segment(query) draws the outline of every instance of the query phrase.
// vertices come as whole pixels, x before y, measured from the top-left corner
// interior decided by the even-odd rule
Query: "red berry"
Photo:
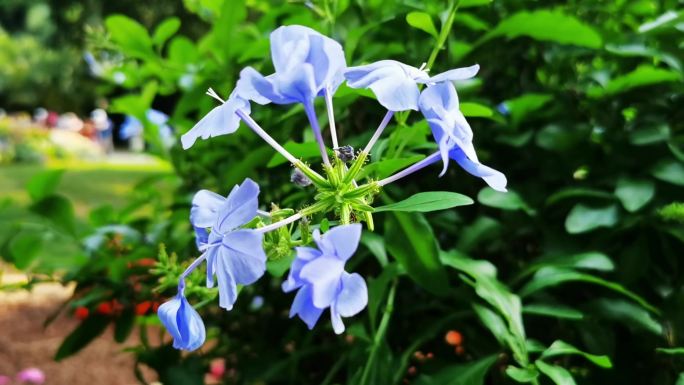
[[[445,336],[445,341],[450,345],[454,346],[458,346],[462,344],[463,340],[463,338],[460,332],[454,330],[450,330]]]
[[[98,313],[104,315],[111,315],[113,312],[113,307],[111,303],[109,302],[103,302],[98,305],[97,310]]]
[[[88,308],[84,307],[80,306],[82,307],[77,307],[74,312],[74,316],[79,320],[84,320],[88,317],[89,313],[89,312]]]
[[[140,303],[136,304],[135,309],[135,314],[141,316],[147,314],[147,313],[150,309],[152,307],[152,303],[149,301],[145,301]]]

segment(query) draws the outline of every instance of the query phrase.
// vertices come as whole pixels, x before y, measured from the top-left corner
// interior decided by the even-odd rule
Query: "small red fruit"
[[[88,308],[84,307],[80,306],[82,307],[77,307],[74,312],[74,316],[79,320],[84,320],[88,317],[89,313],[89,312]]]
[[[140,303],[136,304],[135,309],[135,314],[139,316],[145,315],[149,311],[153,304],[149,301],[145,301]]]
[[[463,343],[463,338],[460,332],[454,330],[450,330],[445,336],[445,340],[447,344],[454,346],[459,346]]]
[[[101,302],[97,307],[97,313],[104,315],[111,315],[113,312],[113,307],[111,303],[109,302]]]

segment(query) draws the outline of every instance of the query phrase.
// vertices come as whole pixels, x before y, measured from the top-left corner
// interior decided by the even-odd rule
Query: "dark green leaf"
[[[655,186],[653,182],[649,180],[639,179],[633,179],[624,177],[619,179],[615,190],[615,194],[621,202],[625,209],[630,212],[634,212],[637,211],[649,202],[653,197],[655,193]]]
[[[586,206],[582,204],[577,204],[572,209],[566,218],[565,223],[565,227],[568,232],[572,234],[577,234],[591,231],[601,227],[612,227],[618,222],[618,211],[616,206],[614,205],[596,208]]]
[[[506,374],[511,378],[520,383],[528,383],[533,381],[539,376],[539,372],[534,367],[526,368],[521,368],[509,365],[506,369]]]
[[[510,190],[507,192],[499,192],[489,187],[485,187],[479,191],[477,198],[480,203],[488,206],[506,210],[522,210],[531,215],[532,215],[536,212],[526,204],[519,194],[514,191]]]
[[[682,163],[675,161],[662,161],[655,166],[651,171],[652,175],[660,180],[684,187],[684,166]]]
[[[609,357],[604,355],[597,355],[586,353],[563,341],[557,340],[552,343],[541,355],[541,359],[558,356],[567,355],[580,355],[582,356],[596,365],[605,368],[612,368],[612,363]]]
[[[615,95],[639,87],[646,86],[660,83],[677,81],[681,80],[681,76],[679,72],[671,70],[661,69],[646,65],[642,65],[633,71],[629,73],[612,79],[603,87],[596,86],[589,89],[587,95],[593,98],[597,98]]]
[[[129,307],[123,311],[119,317],[115,320],[114,325],[114,337],[115,341],[119,343],[123,343],[128,337],[132,331],[135,324],[135,318],[136,320],[134,309],[133,307]]]
[[[540,303],[534,303],[523,306],[523,313],[526,314],[545,316],[563,319],[580,320],[584,318],[584,313],[572,308],[556,303],[552,304]]]
[[[415,384],[418,385],[483,385],[487,374],[490,369],[498,359],[497,355],[491,355],[469,363],[450,366],[443,369],[438,372],[431,375],[423,375],[416,379]]]
[[[57,362],[76,353],[89,344],[93,340],[104,332],[109,324],[109,319],[106,317],[98,315],[92,315],[85,320],[73,331],[65,339],[60,346],[54,358]]]

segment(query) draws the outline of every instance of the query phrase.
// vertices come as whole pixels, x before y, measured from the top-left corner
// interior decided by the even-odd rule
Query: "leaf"
[[[637,145],[647,145],[654,144],[666,141],[671,137],[670,127],[666,124],[661,124],[654,127],[648,127],[639,129],[630,133],[630,143]]]
[[[130,307],[125,310],[122,313],[115,321],[114,333],[114,337],[115,341],[119,343],[123,343],[128,337],[132,331],[135,324],[135,313],[133,307]]]
[[[293,252],[288,255],[275,260],[270,259],[267,261],[266,268],[269,273],[270,274],[275,277],[282,277],[289,269],[292,262],[295,258],[295,253]]]
[[[651,305],[641,297],[617,283],[605,280],[590,274],[579,272],[571,269],[548,266],[539,269],[532,279],[519,292],[520,296],[525,297],[546,288],[557,286],[564,283],[571,282],[582,282],[595,284],[607,288],[623,295],[631,299],[636,302],[644,308],[654,313],[660,313],[657,309]]]
[[[586,353],[563,341],[557,340],[552,343],[540,356],[541,359],[563,355],[580,355],[582,356],[596,365],[603,368],[612,368],[612,363],[609,357],[604,355],[597,355]]]
[[[672,26],[680,20],[682,19],[682,13],[672,10],[667,11],[659,16],[654,20],[643,24],[638,27],[638,32],[643,34],[645,33],[656,32],[664,28]]]
[[[430,15],[424,12],[413,11],[406,15],[406,20],[409,25],[413,27],[424,31],[436,38],[438,38],[439,34],[434,24]]]
[[[476,7],[479,6],[488,5],[494,0],[461,0],[459,4],[460,9],[461,8]]]
[[[180,29],[181,23],[180,19],[177,17],[171,17],[166,19],[161,23],[157,26],[152,36],[152,41],[155,46],[160,47]]]
[[[296,158],[303,159],[308,159],[316,157],[320,154],[318,146],[316,142],[297,143],[292,141],[288,141],[282,146]],[[282,154],[276,152],[265,167],[272,168],[288,162]]]
[[[618,212],[617,207],[613,205],[596,208],[588,207],[582,204],[576,204],[571,210],[565,221],[565,227],[568,233],[573,234],[577,234],[591,231],[601,227],[612,227],[618,222]]]
[[[124,15],[117,14],[106,17],[105,25],[112,40],[119,45],[126,55],[143,59],[153,57],[154,53],[152,49],[152,40],[149,35],[147,30],[138,22]]]
[[[494,113],[490,107],[477,103],[467,102],[463,102],[465,103],[460,103],[459,107],[464,116],[469,117],[492,117]]]
[[[546,201],[546,205],[551,205],[556,203],[567,199],[582,198],[594,198],[611,200],[614,199],[614,195],[608,192],[596,189],[584,188],[565,188],[549,196]]]
[[[525,11],[519,12],[502,21],[491,31],[483,37],[481,41],[486,41],[495,37],[504,36],[511,38],[522,36],[527,36],[539,41],[549,41],[561,44],[568,44],[591,48],[599,48],[602,44],[602,38],[594,28],[574,17],[557,11],[543,10],[529,12]]]
[[[684,355],[684,347],[677,347],[673,348],[656,348],[656,352],[671,355]]]
[[[434,294],[444,296],[448,287],[447,275],[439,259],[439,249],[432,229],[422,214],[409,215],[401,212],[395,212],[386,217],[385,230],[386,247],[389,252],[404,268],[410,277],[419,285]]]
[[[522,383],[526,383],[531,382],[539,376],[539,372],[533,367],[527,368],[521,368],[510,365],[506,368],[506,374],[511,378],[518,382]]]
[[[618,180],[617,185],[615,190],[615,194],[621,202],[625,209],[630,212],[636,212],[650,201],[653,197],[655,193],[655,186],[653,182],[649,180],[639,179],[634,179],[623,177]]]
[[[477,198],[480,203],[484,205],[505,210],[522,210],[531,215],[534,215],[535,211],[527,205],[519,195],[514,191],[510,190],[507,192],[499,192],[489,187],[485,187],[479,191]]]
[[[502,105],[506,113],[510,115],[512,124],[516,127],[518,125],[534,112],[540,109],[550,102],[553,98],[553,96],[548,94],[532,93],[527,93],[516,98],[505,101]]]
[[[552,304],[540,303],[534,303],[523,306],[523,313],[527,314],[552,317],[561,319],[580,320],[584,319],[584,313],[573,308],[562,305],[556,303]]]
[[[388,263],[388,259],[385,245],[385,241],[383,237],[375,233],[369,232],[362,232],[361,243],[368,248],[371,253],[376,257],[381,266],[385,267]]]
[[[433,191],[431,192],[423,192],[415,194],[404,200],[387,205],[378,207],[373,210],[376,212],[394,211],[409,212],[428,212],[448,209],[459,206],[468,205],[473,203],[472,199],[464,195],[452,192],[442,191]]]
[[[395,262],[385,267],[377,277],[369,279],[368,286],[368,315],[372,325],[377,325],[377,317],[387,290],[392,280],[399,274],[399,269]]]
[[[26,190],[33,201],[37,201],[54,193],[64,173],[64,169],[56,169],[54,170],[46,170],[37,173],[30,178],[26,185]]]
[[[593,309],[593,313],[600,316],[601,315],[611,320],[623,323],[631,329],[637,329],[650,332],[657,336],[663,335],[663,328],[662,324],[643,308],[631,302],[620,299],[611,299],[603,298],[594,301],[590,304],[590,308]]]
[[[449,366],[431,375],[421,375],[413,382],[417,385],[483,385],[487,374],[493,365],[497,362],[498,358],[496,354],[494,354],[469,363]]]
[[[76,230],[76,221],[75,214],[72,203],[66,198],[60,195],[53,195],[42,199],[30,206],[31,211],[51,221],[56,226],[58,230],[71,234],[75,234]]]
[[[60,346],[54,358],[57,362],[76,353],[89,344],[93,340],[104,332],[109,324],[109,318],[99,315],[91,315],[86,319],[73,331],[66,337]]]
[[[540,360],[536,360],[535,364],[539,370],[547,376],[557,385],[575,385],[576,383],[573,378],[571,374],[565,368],[558,366],[554,365],[550,365]]]
[[[684,166],[682,163],[672,160],[667,160],[659,163],[651,170],[651,174],[658,179],[667,182],[680,186],[684,186]]]
[[[610,96],[625,92],[635,88],[661,83],[677,81],[681,80],[681,76],[679,72],[671,70],[662,69],[647,65],[642,65],[630,73],[611,79],[604,87],[596,86],[588,88],[587,95],[592,98],[598,98]]]

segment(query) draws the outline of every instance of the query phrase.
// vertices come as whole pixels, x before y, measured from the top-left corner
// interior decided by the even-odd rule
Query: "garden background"
[[[0,380],[55,384],[101,383],[226,384],[597,384],[684,384],[684,84],[684,3],[675,0],[561,1],[485,0],[341,0],[307,1],[227,0],[140,1],[6,0],[0,3],[0,166]],[[241,291],[239,304],[229,313],[211,304],[215,291],[196,287],[195,295],[209,299],[197,305],[209,329],[207,345],[190,355],[173,349],[154,312],[159,303],[172,295],[176,277],[197,253],[188,217],[192,195],[201,188],[224,193],[248,176],[262,185],[261,202],[299,208],[312,193],[290,183],[291,169],[249,130],[200,142],[185,152],[177,140],[216,104],[203,93],[210,87],[227,96],[245,65],[270,73],[269,33],[280,25],[305,24],[342,43],[349,66],[390,58],[415,66],[434,60],[432,74],[477,63],[482,67],[476,79],[457,84],[462,110],[473,128],[479,158],[508,176],[509,193],[498,193],[454,166],[442,178],[436,165],[384,189],[377,204],[386,204],[422,191],[454,191],[473,198],[472,205],[426,213],[377,212],[375,232],[365,232],[353,265],[369,282],[369,307],[348,322],[346,334],[335,336],[326,320],[311,332],[300,321],[287,318],[292,298],[279,290],[287,266],[272,260],[265,278]],[[432,141],[428,125],[415,114],[398,114],[371,155],[379,161],[363,169],[370,178],[383,178],[423,158]],[[362,147],[384,114],[369,92],[342,86],[335,96],[335,111],[342,143]],[[317,149],[301,107],[254,108],[253,116],[293,154],[316,164]],[[105,110],[112,123],[110,143],[84,132],[89,123],[98,125],[93,109]],[[33,363],[22,347],[30,341],[49,341]],[[47,378],[15,377],[15,373],[35,365]],[[126,121],[138,121],[136,138],[120,134]],[[52,125],[47,116],[74,112]],[[151,109],[167,115],[161,122],[149,113]],[[68,127],[73,118],[81,120],[78,131]]]

